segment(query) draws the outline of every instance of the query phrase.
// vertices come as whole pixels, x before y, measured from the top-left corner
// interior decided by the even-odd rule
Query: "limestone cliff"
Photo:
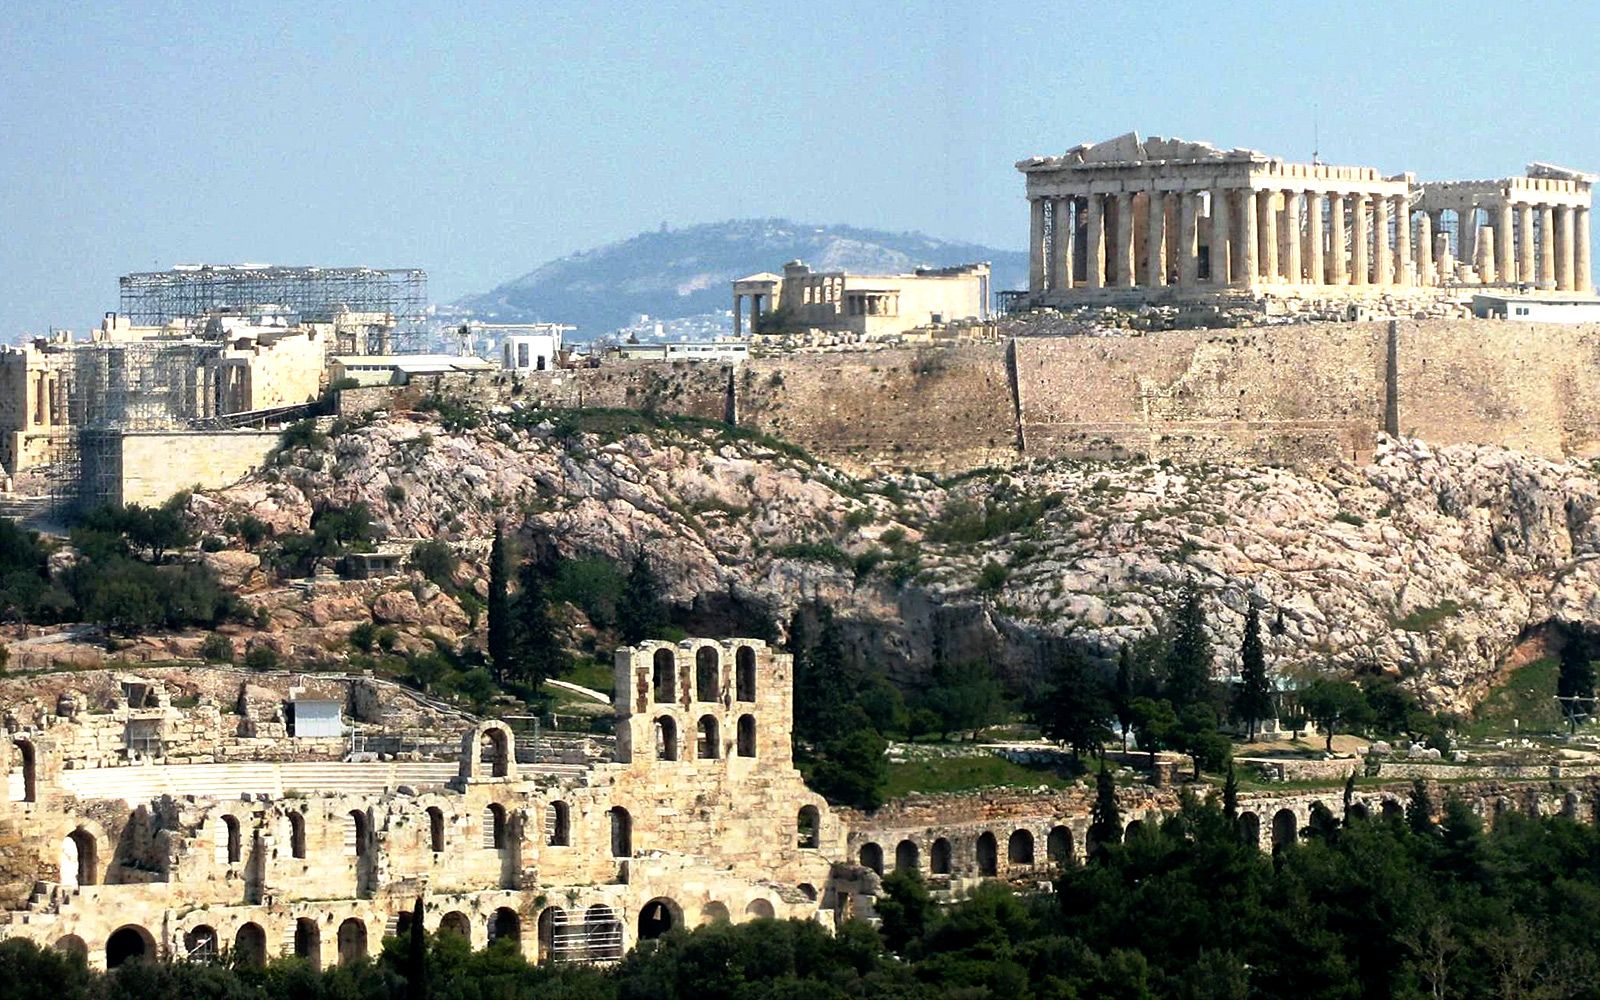
[[[1223,671],[1229,669],[1250,594],[1266,609],[1268,653],[1281,671],[1370,662],[1416,674],[1418,691],[1435,705],[1465,707],[1478,698],[1522,640],[1549,622],[1600,624],[1600,479],[1589,465],[1555,463],[1491,447],[1430,448],[1415,440],[1384,440],[1372,464],[1311,474],[1270,467],[1179,467],[1126,463],[1051,462],[938,482],[912,474],[859,481],[776,444],[698,426],[552,426],[506,409],[480,429],[450,433],[434,422],[396,416],[336,436],[325,451],[291,450],[279,465],[222,492],[196,497],[195,506],[212,525],[246,509],[283,530],[304,530],[314,504],[368,502],[392,539],[445,538],[479,554],[501,516],[571,553],[623,555],[642,545],[679,605],[760,607],[781,622],[798,602],[825,601],[849,624],[860,652],[898,674],[923,667],[936,634],[950,656],[990,651],[1015,670],[1028,670],[1039,637],[1064,634],[1107,652],[1155,627],[1175,585],[1193,577],[1206,592]],[[377,615],[406,624],[405,610],[357,598],[343,617],[331,602],[281,591],[270,600],[280,625]],[[466,619],[434,592],[416,622],[461,635]]]

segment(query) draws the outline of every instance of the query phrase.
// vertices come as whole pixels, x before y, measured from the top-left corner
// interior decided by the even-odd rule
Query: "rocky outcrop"
[[[246,511],[284,531],[306,530],[314,505],[367,502],[390,540],[447,539],[466,553],[469,588],[498,518],[570,554],[647,555],[673,602],[711,614],[757,609],[781,623],[796,605],[816,601],[835,608],[862,656],[902,675],[925,666],[935,636],[948,656],[993,655],[1013,670],[1029,670],[1040,638],[1065,635],[1105,653],[1158,627],[1177,587],[1191,579],[1203,590],[1219,652],[1218,673],[1230,671],[1248,601],[1263,607],[1269,653],[1281,672],[1370,664],[1409,675],[1430,704],[1461,708],[1480,697],[1525,634],[1548,622],[1600,624],[1600,529],[1595,516],[1600,488],[1594,469],[1481,446],[1434,449],[1413,440],[1383,440],[1372,463],[1313,474],[1268,467],[1176,467],[1129,463],[1049,462],[939,482],[913,474],[859,481],[779,445],[697,426],[655,425],[636,430],[621,418],[558,426],[507,409],[476,430],[448,433],[436,423],[398,415],[334,437],[326,452],[290,451],[279,465],[228,490],[194,497],[194,509],[215,528]],[[468,623],[453,600],[389,584],[387,593],[352,596],[345,587],[266,603],[275,626],[313,637],[367,618],[460,634]]]

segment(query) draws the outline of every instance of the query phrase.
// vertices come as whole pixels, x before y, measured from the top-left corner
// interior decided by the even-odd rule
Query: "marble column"
[[[1292,284],[1300,284],[1304,282],[1302,250],[1303,242],[1302,208],[1299,191],[1287,190],[1283,192],[1284,204],[1284,253],[1282,263],[1285,279]]]
[[[1593,291],[1590,220],[1588,207],[1579,206],[1574,208],[1574,282],[1575,290],[1587,294]]]
[[[1457,259],[1465,263],[1476,262],[1477,210],[1475,206],[1467,206],[1458,210],[1458,236]]]
[[[1029,289],[1031,293],[1037,294],[1045,290],[1045,210],[1044,199],[1036,197],[1030,200],[1031,225],[1029,251],[1030,258],[1029,279]]]
[[[1409,199],[1405,194],[1394,197],[1395,229],[1395,253],[1394,282],[1399,285],[1412,285],[1412,266],[1411,226]]]
[[[1555,227],[1553,206],[1547,204],[1539,205],[1539,255],[1538,288],[1552,291],[1555,287]]]
[[[1475,262],[1475,268],[1480,285],[1492,282],[1497,271],[1495,256],[1494,226],[1482,226],[1477,229],[1477,256]]]
[[[1166,194],[1152,189],[1149,193],[1147,208],[1146,248],[1148,288],[1158,288],[1166,285],[1165,246],[1166,238],[1165,215]]]
[[[1221,188],[1210,191],[1211,212],[1209,245],[1210,283],[1220,287],[1230,283],[1230,248],[1229,243],[1230,217],[1227,192]]]
[[[1572,291],[1574,287],[1573,276],[1575,255],[1573,245],[1574,239],[1573,211],[1571,206],[1563,205],[1556,208],[1556,260],[1555,264],[1556,286],[1559,291]]]
[[[1130,192],[1124,192],[1116,196],[1116,217],[1115,280],[1118,288],[1134,288],[1136,272],[1136,248],[1134,244],[1134,195]]]
[[[1239,251],[1239,260],[1235,269],[1235,283],[1247,287],[1260,282],[1258,267],[1259,226],[1258,203],[1256,193],[1248,188],[1240,191],[1239,204],[1242,215]]]
[[[1373,212],[1373,268],[1372,283],[1376,285],[1388,285],[1392,283],[1394,270],[1393,261],[1390,245],[1389,228],[1390,203],[1388,197],[1378,196],[1372,200]]]
[[[1277,220],[1277,209],[1275,203],[1276,191],[1263,191],[1257,193],[1262,265],[1262,279],[1268,283],[1276,283],[1279,279],[1278,253],[1279,243]]]
[[[1352,258],[1351,263],[1351,285],[1367,285],[1370,279],[1369,266],[1369,251],[1371,238],[1366,195],[1358,193],[1352,196],[1351,202],[1353,219]]]
[[[1537,261],[1533,231],[1533,209],[1530,203],[1522,202],[1517,205],[1516,260],[1516,280],[1522,283],[1532,285],[1537,281]]]
[[[1105,287],[1106,279],[1106,241],[1103,195],[1090,193],[1087,198],[1086,284],[1089,289],[1100,289]]]
[[[735,337],[742,337],[742,295],[735,294],[733,300],[733,332]]]
[[[1061,292],[1070,291],[1073,285],[1073,247],[1071,214],[1072,198],[1060,197],[1052,201],[1051,252],[1049,286],[1052,291]]]
[[[1416,222],[1417,226],[1416,254],[1417,272],[1417,283],[1425,286],[1434,284],[1437,279],[1434,272],[1431,213],[1423,212],[1418,214]]]
[[[1493,279],[1502,283],[1514,283],[1517,279],[1516,259],[1514,253],[1514,233],[1512,208],[1509,201],[1504,201],[1495,207],[1496,261],[1496,273]]]
[[[1454,270],[1455,264],[1451,255],[1449,234],[1445,232],[1436,232],[1434,236],[1434,246],[1435,268],[1439,285],[1443,285],[1454,279]]]
[[[1308,192],[1307,197],[1307,215],[1308,231],[1306,243],[1307,252],[1306,269],[1306,280],[1312,285],[1323,285],[1326,279],[1324,256],[1324,195],[1320,192]]]
[[[1197,222],[1198,195],[1192,192],[1183,192],[1178,195],[1180,220],[1179,227],[1178,269],[1179,287],[1192,288],[1198,283]]]
[[[1347,200],[1344,195],[1335,193],[1329,196],[1330,213],[1329,264],[1327,283],[1331,285],[1347,285],[1349,280],[1346,252],[1346,210]]]

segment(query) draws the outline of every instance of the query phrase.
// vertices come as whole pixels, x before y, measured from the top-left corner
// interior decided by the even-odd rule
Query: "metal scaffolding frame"
[[[331,321],[342,311],[390,314],[394,323],[394,351],[412,350],[425,332],[427,303],[426,271],[417,268],[383,269],[364,267],[299,267],[260,265],[205,265],[182,265],[166,271],[134,273],[120,277],[120,311],[136,325],[160,325],[174,321],[198,321],[220,312],[248,312],[269,306],[278,307],[306,321]]]

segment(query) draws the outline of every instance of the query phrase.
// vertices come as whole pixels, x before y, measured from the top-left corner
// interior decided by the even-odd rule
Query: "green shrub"
[[[298,448],[307,448],[313,450],[321,450],[328,446],[328,437],[316,427],[316,420],[306,419],[290,425],[280,434],[280,449],[286,451]]]
[[[799,542],[782,545],[772,549],[773,558],[818,562],[829,564],[854,571],[856,560],[833,543]]]
[[[351,646],[364,653],[371,653],[375,645],[377,628],[375,623],[368,621],[363,621],[354,626],[349,633],[348,640]]]
[[[1359,527],[1366,525],[1366,520],[1359,515],[1349,512],[1341,510],[1333,516],[1335,521]]]
[[[410,554],[411,566],[429,580],[442,588],[449,588],[453,586],[453,578],[460,561],[456,552],[448,543],[438,540],[429,540],[415,544]]]
[[[251,648],[246,654],[244,660],[244,666],[248,669],[255,672],[264,672],[277,670],[281,663],[279,654],[272,648],[258,645]]]
[[[555,601],[569,603],[581,609],[594,625],[604,628],[609,627],[617,621],[617,609],[626,587],[626,574],[611,560],[600,557],[579,557],[564,560],[560,563],[550,589],[550,598]]]
[[[1004,565],[990,560],[984,564],[980,572],[977,584],[978,590],[986,592],[994,592],[1001,589],[1009,577],[1011,571]]]
[[[231,639],[218,633],[210,633],[203,642],[201,648],[201,655],[207,662],[232,663],[234,656],[234,645]]]

